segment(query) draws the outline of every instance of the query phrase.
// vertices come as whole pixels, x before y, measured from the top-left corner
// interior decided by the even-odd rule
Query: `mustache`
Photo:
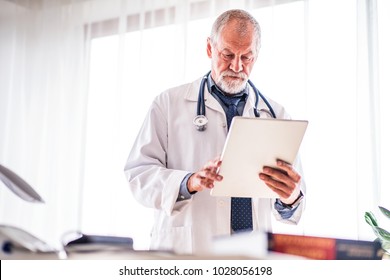
[[[233,77],[240,78],[244,80],[248,79],[248,77],[245,73],[241,72],[238,73],[228,70],[225,71],[220,74],[224,77],[228,76]]]

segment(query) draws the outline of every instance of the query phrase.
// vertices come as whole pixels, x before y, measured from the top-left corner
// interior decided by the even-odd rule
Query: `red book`
[[[324,237],[308,236],[268,233],[268,250],[271,251],[294,255],[302,256],[310,259],[325,260],[337,260],[341,259],[348,260],[369,260],[382,259],[383,253],[380,242],[374,241],[367,241],[343,239]]]

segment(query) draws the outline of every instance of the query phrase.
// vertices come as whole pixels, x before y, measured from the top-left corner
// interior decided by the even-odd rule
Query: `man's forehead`
[[[255,42],[254,40],[244,41],[246,42],[239,40],[227,40],[221,36],[217,43],[218,50],[221,51],[236,53],[237,52],[247,54],[254,54],[256,51],[256,47]]]

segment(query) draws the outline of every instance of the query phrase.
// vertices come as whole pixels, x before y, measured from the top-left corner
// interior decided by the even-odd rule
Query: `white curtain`
[[[19,199],[1,185],[0,192],[0,209],[1,223],[18,226],[55,246],[59,246],[60,237],[64,231],[77,229],[79,225],[80,196],[82,183],[86,110],[87,103],[85,66],[84,62],[85,54],[82,10],[74,9],[72,5],[58,6],[59,1],[0,1],[0,8],[0,135],[0,163],[14,171],[32,185],[45,201],[45,204],[31,204]]]
[[[227,8],[244,8],[250,10],[258,19],[262,27],[262,49],[251,79],[264,94],[284,104],[293,117],[309,119],[309,128],[301,150],[308,189],[306,214],[298,227],[285,226],[275,223],[275,231],[314,235],[366,239],[374,238],[364,219],[364,211],[376,211],[377,204],[390,207],[389,180],[386,175],[389,165],[386,159],[390,156],[389,121],[390,63],[389,50],[390,8],[389,1],[381,0],[280,0],[204,1],[196,0],[178,1],[97,0],[11,1],[0,0],[0,163],[12,169],[28,181],[44,197],[45,204],[31,204],[21,200],[4,188],[0,188],[0,223],[16,225],[29,231],[54,245],[58,245],[64,232],[75,230],[98,234],[124,235],[134,237],[136,248],[147,248],[153,211],[142,207],[131,197],[122,170],[131,146],[153,97],[168,87],[193,80],[205,73],[210,67],[205,48],[211,25],[216,15]]]

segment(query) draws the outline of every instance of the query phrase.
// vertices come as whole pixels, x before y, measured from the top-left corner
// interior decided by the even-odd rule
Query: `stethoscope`
[[[197,115],[194,119],[193,122],[196,127],[197,131],[203,131],[207,129],[208,118],[206,117],[205,106],[204,91],[207,80],[209,75],[211,71],[210,71],[205,75],[203,76],[200,87],[198,96],[197,109]],[[274,118],[276,118],[276,115],[272,107],[268,101],[260,92],[249,79],[248,82],[251,87],[254,91],[256,95],[255,105],[253,109],[256,117],[260,117],[260,114],[257,108],[259,100],[259,96],[263,100],[267,107],[268,107],[269,111],[262,109],[259,111],[263,111],[270,115]]]

